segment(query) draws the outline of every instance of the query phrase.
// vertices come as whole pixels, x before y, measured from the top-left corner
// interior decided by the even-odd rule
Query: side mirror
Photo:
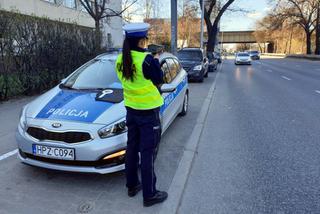
[[[67,78],[65,78],[61,80],[60,83],[64,83],[65,82]]]
[[[160,92],[163,93],[171,93],[175,91],[176,89],[176,87],[171,84],[163,84],[160,89]]]

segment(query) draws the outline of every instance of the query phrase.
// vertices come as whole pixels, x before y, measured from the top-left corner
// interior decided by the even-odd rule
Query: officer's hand
[[[159,60],[160,55],[158,54],[160,53],[156,53],[154,56],[154,58]]]

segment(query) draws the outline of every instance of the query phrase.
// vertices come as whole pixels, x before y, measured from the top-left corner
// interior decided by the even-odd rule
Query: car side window
[[[170,70],[171,78],[174,79],[177,75],[179,73],[178,68],[176,64],[172,58],[170,58],[166,60],[168,64]]]
[[[176,65],[177,68],[177,72],[178,74],[181,70],[181,66],[182,67],[178,60],[177,59],[173,59],[173,60]]]
[[[163,72],[164,76],[163,74],[164,82],[166,83],[170,83],[172,81],[172,77],[171,76],[169,67],[166,61],[161,65],[161,68]]]

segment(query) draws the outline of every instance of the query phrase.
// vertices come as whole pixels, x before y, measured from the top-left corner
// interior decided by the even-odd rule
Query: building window
[[[69,8],[71,8],[75,9],[76,7],[76,0],[63,0],[63,5]]]
[[[58,3],[57,2],[57,0],[43,0],[54,4]]]

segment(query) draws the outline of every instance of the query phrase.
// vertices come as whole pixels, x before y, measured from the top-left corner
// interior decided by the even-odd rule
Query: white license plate
[[[34,144],[32,145],[33,153],[34,155],[39,156],[51,158],[55,159],[68,160],[74,160],[75,158],[75,150],[73,149],[67,148],[63,148],[40,145]]]

